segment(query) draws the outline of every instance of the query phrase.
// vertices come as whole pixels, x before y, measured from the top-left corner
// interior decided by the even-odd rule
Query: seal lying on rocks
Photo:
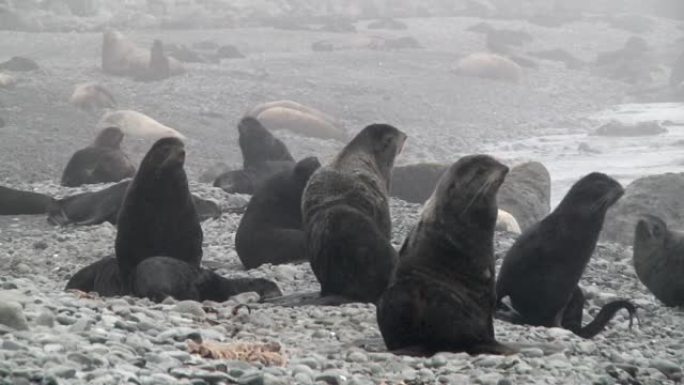
[[[314,173],[304,191],[302,199],[302,213],[306,238],[306,256],[321,286],[321,296],[335,295],[361,302],[375,302],[387,286],[392,271],[396,262],[396,252],[391,244],[391,223],[388,193],[391,172],[395,158],[402,149],[407,136],[395,127],[384,124],[373,124],[365,128],[351,140],[332,162]]]
[[[667,224],[657,216],[651,215],[643,215],[636,225],[633,250],[633,263],[639,280],[662,302],[667,306],[679,306],[684,305],[684,232],[668,229]]]
[[[278,264],[304,260],[304,235],[301,210],[302,193],[310,177],[321,165],[316,157],[308,157],[297,163],[293,170],[281,172],[268,180],[254,193],[240,222],[235,239],[235,245],[237,253],[245,268],[250,269],[265,263]]]
[[[75,152],[65,167],[61,180],[61,185],[69,187],[76,187],[87,184],[118,182],[135,174],[136,168],[126,154],[121,150],[120,146],[124,136],[123,132],[117,127],[107,127],[100,132],[91,146]]]
[[[32,215],[43,214],[49,211],[56,201],[51,197],[43,194],[27,191],[19,190],[3,186],[0,186],[0,215]]]
[[[120,208],[122,204],[127,189],[131,181],[127,180],[97,191],[81,193],[56,200],[55,204],[51,205],[48,214],[48,223],[61,226],[74,225],[82,226],[95,225],[107,222],[116,225]],[[200,221],[220,217],[222,211],[215,202],[192,195],[192,199],[198,214]]]
[[[508,295],[517,314],[508,317],[512,322],[549,327],[563,327],[584,338],[591,338],[603,330],[615,313],[621,309],[629,310],[630,320],[636,315],[636,307],[628,300],[618,300],[606,304],[590,324],[581,326],[584,297],[578,284],[594,250],[601,230],[606,212],[625,192],[617,181],[602,173],[591,173],[575,183],[555,210],[540,222],[523,232],[505,256],[496,284],[496,291],[499,304]]]
[[[440,351],[497,354],[507,354],[515,351],[495,341],[493,318],[496,304],[494,285],[495,276],[493,242],[494,231],[497,215],[496,194],[508,171],[507,167],[485,154],[462,157],[445,172],[423,210],[418,224],[412,229],[401,248],[399,261],[390,285],[379,300],[377,318],[381,333],[388,349],[396,352],[431,355]]]

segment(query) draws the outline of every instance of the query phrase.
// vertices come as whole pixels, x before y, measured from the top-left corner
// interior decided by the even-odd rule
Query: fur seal
[[[497,213],[496,194],[509,169],[488,155],[469,155],[461,158],[445,172],[423,210],[419,222],[408,235],[400,251],[400,259],[389,286],[380,299],[377,312],[378,325],[388,350],[428,356],[440,351],[465,352],[472,354],[508,354],[514,351],[496,341],[493,326],[493,316],[496,304],[494,285],[495,276],[493,236]]]
[[[258,293],[262,300],[281,296],[282,292],[274,282],[260,278],[239,278],[227,279],[209,270],[193,266],[177,259],[166,257],[152,257],[144,260],[137,266],[133,283],[133,291],[140,297],[145,297],[157,302],[163,301],[168,295],[178,300],[211,301],[222,302],[239,293],[252,291]]]
[[[97,191],[80,193],[56,200],[48,212],[48,222],[54,225],[66,226],[71,225],[84,226],[100,224],[106,222],[116,226],[119,211],[127,189],[131,181],[127,180]],[[198,214],[200,221],[220,217],[222,211],[215,202],[192,195],[192,199]]]
[[[185,72],[183,65],[178,61],[172,58],[165,57],[162,49],[161,54],[165,59],[160,60],[159,52],[155,50],[153,43],[153,50],[147,51],[140,48],[125,38],[120,32],[114,31],[107,31],[103,33],[102,58],[102,70],[107,73],[119,76],[143,77],[160,70],[159,65],[169,67],[161,70],[167,70],[169,76],[179,75]]]
[[[76,187],[87,184],[118,182],[135,174],[135,167],[128,157],[120,148],[124,135],[118,127],[107,127],[100,132],[92,145],[74,153],[64,169],[61,180],[61,185],[69,187]]]
[[[459,60],[455,67],[454,71],[460,75],[469,76],[499,80],[517,83],[521,80],[522,72],[520,65],[505,57],[497,54],[480,52],[481,53],[474,53]]]
[[[164,125],[148,116],[136,111],[130,110],[107,111],[96,125],[97,129],[103,129],[109,127],[119,127],[125,134],[130,136],[157,139],[165,137],[175,137],[184,140],[186,137],[173,128]]]
[[[667,306],[679,306],[684,305],[684,262],[684,231],[669,230],[666,223],[658,217],[653,215],[643,215],[636,225],[633,250],[633,263],[639,280],[662,302]]]
[[[502,186],[500,187],[497,198],[497,203],[499,208],[511,214],[515,219],[523,231],[532,226],[542,219],[550,212],[551,188],[551,179],[550,174],[546,167],[540,162],[532,161],[519,164],[511,168]]]
[[[177,138],[162,138],[153,145],[141,162],[139,169],[127,190],[119,215],[115,249],[120,271],[124,284],[129,284],[136,266],[144,259],[155,256],[166,256],[183,261],[194,267],[199,267],[203,252],[202,247],[203,235],[198,216],[190,194],[187,177],[184,170],[185,151],[183,142]]]
[[[310,157],[302,160],[291,170],[282,172],[267,180],[253,195],[241,220],[236,234],[235,243],[237,253],[244,266],[248,269],[255,268],[265,263],[278,264],[304,260],[304,235],[301,208],[303,190],[312,174],[321,166],[316,157]]]
[[[238,125],[239,143],[243,158],[243,169],[227,171],[214,180],[214,187],[219,187],[229,193],[238,193],[251,194],[259,188],[269,178],[280,172],[291,170],[295,163],[294,159],[284,143],[267,130],[255,117],[244,117]]]
[[[606,212],[625,192],[617,181],[604,174],[595,172],[585,176],[575,183],[555,210],[541,221],[525,231],[516,241],[504,258],[496,284],[496,289],[499,305],[504,297],[509,296],[516,313],[511,321],[538,326],[563,327],[584,338],[591,338],[602,331],[618,310],[625,309],[629,311],[631,320],[636,313],[635,306],[626,300],[614,301],[605,305],[590,324],[581,326],[584,297],[578,284],[595,248]]]
[[[398,256],[391,244],[391,224],[388,193],[392,168],[396,157],[402,149],[407,136],[395,127],[385,124],[373,124],[366,127],[350,141],[331,163],[317,170],[312,176],[303,192],[302,203],[302,215],[306,239],[305,244],[305,255],[321,285],[321,296],[335,295],[361,302],[375,302],[386,287]]]
[[[112,94],[103,86],[97,83],[90,82],[76,85],[70,99],[70,103],[80,109],[90,112],[104,108],[116,108],[116,102]]]
[[[117,260],[115,256],[107,256],[77,271],[69,280],[64,290],[79,290],[85,292],[94,292],[104,297],[118,296],[128,294],[125,290],[120,279]]]
[[[0,215],[32,215],[43,214],[49,211],[56,201],[51,197],[43,194],[27,191],[18,190],[0,185]]]
[[[256,106],[249,110],[245,116],[256,118],[269,130],[275,131],[283,129],[306,136],[327,139],[333,139],[346,142],[347,138],[346,132],[341,128],[341,124],[331,116],[311,107],[289,100],[281,100],[261,104]]]

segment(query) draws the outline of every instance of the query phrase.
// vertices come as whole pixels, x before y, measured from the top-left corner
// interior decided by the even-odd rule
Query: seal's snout
[[[400,132],[398,140],[397,153],[395,154],[400,155],[403,150],[406,142],[408,138],[408,135],[402,132]]]

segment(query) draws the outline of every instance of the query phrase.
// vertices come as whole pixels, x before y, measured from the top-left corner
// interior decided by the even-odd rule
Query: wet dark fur
[[[83,268],[74,274],[67,283],[65,290],[75,289],[85,292],[95,292],[102,296],[117,296],[127,294],[121,282],[119,274],[117,259],[113,256],[107,256]]]
[[[392,126],[376,124],[364,128],[342,151],[333,162],[315,172],[304,191],[302,201],[302,210],[306,240],[306,256],[321,286],[321,296],[336,295],[362,302],[375,302],[386,287],[397,258],[396,252],[391,244],[391,223],[388,199],[388,190],[394,159],[403,146],[406,135]]]
[[[496,288],[499,302],[508,295],[514,308],[520,316],[519,322],[537,326],[556,327],[562,326],[585,338],[591,338],[602,330],[618,310],[624,308],[630,312],[630,319],[635,313],[635,308],[630,302],[622,300],[607,304],[590,324],[582,328],[581,321],[584,298],[578,284],[594,250],[602,227],[606,211],[625,193],[617,181],[602,173],[593,173],[584,177],[573,186],[555,210],[540,222],[523,232],[506,255],[499,273]]]
[[[48,223],[61,226],[74,225],[84,226],[100,224],[106,222],[116,225],[120,208],[122,204],[127,189],[131,182],[127,180],[98,191],[78,194],[59,199],[51,208],[48,213]],[[221,215],[221,211],[217,204],[211,201],[203,199],[193,195],[192,199],[197,211],[200,221],[212,218],[216,218]]]
[[[315,157],[310,157],[298,162],[294,169],[280,173],[270,179],[258,190],[254,194],[249,203],[238,228],[235,241],[236,251],[245,268],[250,269],[265,263],[278,264],[304,260],[304,235],[301,210],[302,194],[307,182],[311,176],[321,165]]]
[[[96,139],[93,145],[75,152],[67,164],[62,176],[61,185],[69,187],[76,187],[85,184],[107,183],[118,182],[135,174],[135,168],[130,160],[120,148],[121,141],[123,140],[123,134],[120,129],[113,127],[103,129]]]
[[[229,171],[221,175],[215,180],[214,185],[229,193],[237,193],[252,194],[262,186],[266,180],[279,173],[287,170],[291,170],[295,163],[294,159],[284,143],[271,134],[255,117],[244,117],[238,125],[239,137],[239,143],[243,158],[243,169]]]
[[[184,170],[185,152],[183,143],[177,138],[164,138],[157,141],[143,159],[138,172],[127,190],[118,219],[118,229],[115,248],[123,283],[128,283],[137,264],[149,257],[163,255],[183,261],[198,268],[202,257],[202,245],[203,235],[196,209],[189,191],[187,178]]]
[[[388,349],[398,354],[430,355],[440,351],[497,354],[513,353],[512,349],[498,343],[494,337],[493,316],[495,309],[493,236],[497,217],[496,194],[508,171],[507,167],[486,155],[465,156],[450,167],[441,178],[431,198],[427,202],[420,221],[408,236],[401,249],[399,261],[391,283],[379,301],[377,315],[379,327]]]
[[[222,302],[239,293],[252,291],[256,292],[264,299],[278,296],[282,294],[276,284],[269,280],[257,278],[247,278],[227,279],[209,270],[195,267],[176,259],[165,257],[153,257],[145,260],[138,265],[133,285],[133,289],[137,296],[148,298],[156,302],[162,302],[167,296],[171,296],[178,300],[189,300],[202,301],[207,300]]]
[[[56,201],[52,197],[42,194],[33,192],[14,189],[8,187],[0,186],[0,215],[32,215],[43,214],[49,211]]]
[[[653,215],[644,215],[639,220],[635,229],[633,259],[635,270],[640,281],[661,301],[667,306],[684,306],[684,232],[668,229],[667,224],[661,219]]]

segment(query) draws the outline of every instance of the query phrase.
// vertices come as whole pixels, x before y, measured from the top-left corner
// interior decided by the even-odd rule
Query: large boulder
[[[398,166],[393,168],[390,190],[390,195],[405,201],[413,203],[424,203],[432,194],[439,179],[448,167],[448,165],[432,163],[419,163],[405,166]]]
[[[667,173],[639,178],[628,185],[624,196],[608,211],[601,236],[602,240],[616,242],[632,246],[634,235],[635,227],[640,216],[644,214],[650,214],[658,217],[665,221],[671,228],[684,228],[684,201],[682,192],[684,191],[684,173]]]
[[[543,218],[550,212],[551,180],[549,172],[544,165],[539,162],[531,161],[512,167],[500,189],[497,197],[499,209],[503,210],[511,214],[517,221],[520,228],[523,232],[528,228]]]

